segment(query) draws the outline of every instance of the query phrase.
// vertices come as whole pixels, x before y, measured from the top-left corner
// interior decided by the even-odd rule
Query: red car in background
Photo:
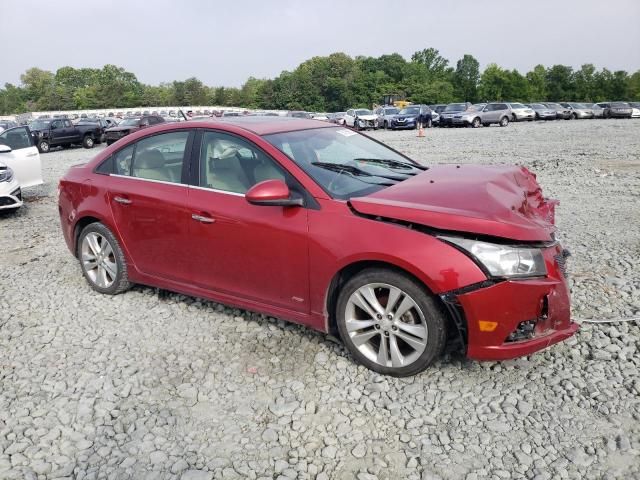
[[[565,252],[554,236],[554,202],[544,198],[533,174],[523,167],[459,165],[425,166],[360,133],[324,122],[297,118],[246,117],[161,125],[133,133],[86,164],[71,168],[59,184],[59,210],[64,237],[71,252],[79,259],[85,279],[98,293],[115,294],[125,291],[132,283],[150,285],[265,313],[339,335],[355,359],[374,371],[399,377],[419,373],[440,355],[447,339],[459,340],[469,358],[497,360],[527,355],[568,338],[578,330],[570,318],[570,302],[565,273]]]

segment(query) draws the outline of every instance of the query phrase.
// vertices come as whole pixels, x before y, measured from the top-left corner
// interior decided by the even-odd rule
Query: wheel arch
[[[337,338],[340,337],[337,326],[336,310],[340,288],[354,276],[366,269],[371,268],[384,268],[404,274],[426,289],[427,292],[432,295],[441,306],[447,317],[447,330],[453,320],[441,299],[428,284],[415,273],[400,265],[387,260],[372,259],[368,260],[357,260],[343,266],[333,277],[329,284],[325,298],[326,326],[326,331]]]
[[[87,226],[93,223],[104,223],[101,219],[95,216],[91,215],[86,215],[77,220],[74,226],[73,235],[73,252],[74,256],[78,257],[78,243],[79,237],[83,229]]]

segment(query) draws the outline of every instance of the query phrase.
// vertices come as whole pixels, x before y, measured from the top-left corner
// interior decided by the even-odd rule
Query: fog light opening
[[[519,323],[515,330],[508,336],[505,342],[514,342],[532,339],[535,335],[535,328],[537,323],[537,319],[535,320],[530,320],[524,321]]]

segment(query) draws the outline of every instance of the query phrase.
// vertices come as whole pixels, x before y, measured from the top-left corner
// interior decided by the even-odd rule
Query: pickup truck
[[[104,133],[104,129],[99,124],[91,123],[74,126],[70,119],[39,119],[30,123],[29,127],[31,131],[36,145],[41,153],[45,153],[49,151],[51,147],[60,146],[67,148],[74,144],[81,144],[85,148],[92,148],[95,144],[100,143]]]

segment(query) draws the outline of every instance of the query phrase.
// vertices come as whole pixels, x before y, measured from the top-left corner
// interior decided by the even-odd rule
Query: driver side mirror
[[[245,195],[246,200],[251,204],[265,206],[304,206],[304,200],[301,198],[296,198],[292,197],[291,192],[289,188],[284,181],[276,179],[261,181],[248,190]]]
[[[12,151],[11,147],[8,146],[3,144],[0,144],[0,153],[9,153]]]

